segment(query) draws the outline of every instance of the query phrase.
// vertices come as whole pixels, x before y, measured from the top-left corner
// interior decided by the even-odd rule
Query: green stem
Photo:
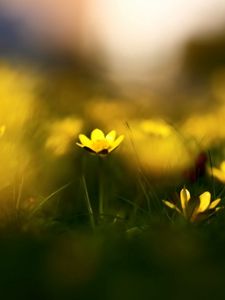
[[[31,216],[33,216],[36,212],[40,210],[41,207],[57,194],[61,191],[68,187],[71,183],[70,181],[69,183],[68,183],[61,187],[57,190],[52,193],[48,196],[43,199],[38,205],[38,206],[33,209],[30,215]]]
[[[84,187],[85,198],[89,214],[90,218],[90,222],[93,229],[95,229],[95,223],[93,211],[91,204],[89,195],[87,187],[86,180],[83,174],[82,179],[83,189]]]
[[[100,219],[103,218],[104,212],[104,181],[103,158],[99,157],[99,215]]]
[[[16,210],[18,211],[20,207],[21,197],[22,197],[22,193],[24,182],[24,178],[22,177],[20,182],[19,183],[18,190],[18,194],[16,200]]]

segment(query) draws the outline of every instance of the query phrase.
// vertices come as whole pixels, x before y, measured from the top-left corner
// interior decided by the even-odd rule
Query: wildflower
[[[155,137],[164,138],[171,136],[173,133],[173,127],[161,120],[144,120],[140,122],[140,126],[141,130],[149,135],[151,135]]]
[[[81,130],[82,126],[83,125],[81,120],[76,118],[70,117],[64,119],[58,120],[48,125],[49,135],[46,141],[45,147],[49,150],[53,152],[54,155],[59,156],[63,155],[69,151],[70,149],[71,142],[77,134]]]
[[[211,167],[213,168],[209,169],[209,173],[215,177],[216,178],[223,183],[225,183],[225,161],[222,161],[219,168]]]
[[[124,135],[120,135],[120,136],[116,138],[116,131],[114,130],[110,131],[106,136],[100,129],[94,129],[91,133],[91,134],[90,138],[89,138],[83,134],[79,135],[80,144],[79,142],[75,143],[80,147],[85,149],[95,154],[104,155],[108,154],[114,150],[120,145],[124,138]]]
[[[164,180],[168,180],[173,183],[181,177],[185,171],[189,169],[193,165],[193,161],[197,154],[197,144],[194,144],[182,136],[176,128],[162,120],[152,119],[138,119],[134,120],[130,119],[128,128],[132,147],[125,147],[124,155],[124,159],[127,163],[129,167],[137,168],[137,163],[143,170],[145,172],[155,179]],[[138,159],[131,159],[132,156],[136,156],[138,152]]]
[[[198,199],[191,199],[190,192],[185,188],[183,188],[180,192],[180,203],[179,207],[174,204],[171,202],[163,200],[164,204],[170,208],[175,210],[180,214],[186,219],[191,222],[194,222],[203,220],[209,217],[220,209],[222,208],[217,206],[220,203],[221,199],[219,198],[213,201],[211,201],[211,196],[210,192],[207,191],[201,194]]]

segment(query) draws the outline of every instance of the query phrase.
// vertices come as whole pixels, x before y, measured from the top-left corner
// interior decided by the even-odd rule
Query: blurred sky
[[[23,50],[27,47],[21,47],[22,43],[33,45],[33,49],[61,51],[79,52],[88,57],[99,52],[103,56],[107,66],[113,75],[123,77],[143,77],[151,70],[157,69],[161,65],[179,55],[180,51],[185,43],[189,38],[201,34],[209,35],[225,25],[225,0],[219,0],[92,0],[0,0],[0,32],[2,36],[0,42],[0,48],[7,48],[8,44],[13,44],[9,37]]]

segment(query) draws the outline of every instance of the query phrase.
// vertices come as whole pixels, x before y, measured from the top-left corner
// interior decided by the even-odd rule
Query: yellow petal
[[[218,207],[215,209],[215,213],[216,212],[222,209],[224,207]]]
[[[220,167],[221,171],[225,173],[225,161],[222,161],[221,165],[220,163]]]
[[[124,138],[124,135],[120,135],[114,142],[109,150],[109,152],[112,152],[114,150],[120,145]]]
[[[114,130],[110,131],[106,136],[106,140],[110,143],[114,142],[114,141],[116,137],[116,131]]]
[[[209,207],[211,199],[211,194],[207,191],[205,192],[199,196],[200,202],[199,207],[197,209],[197,213],[200,213],[206,211]]]
[[[82,148],[84,147],[84,145],[78,142],[76,142],[76,146],[77,145]]]
[[[97,153],[107,150],[108,153],[108,150],[106,149],[109,149],[109,144],[105,138],[104,140],[100,140],[94,141],[92,143],[92,147],[91,145],[92,150],[93,150]]]
[[[164,200],[163,199],[163,203],[167,206],[172,209],[174,209],[180,213],[181,213],[179,209],[172,203],[168,201]]]
[[[103,140],[105,139],[105,136],[103,132],[99,129],[94,129],[91,133],[91,139],[92,141]]]
[[[79,137],[79,139],[82,145],[88,147],[92,146],[91,145],[91,141],[88,137],[83,134],[80,134]]]
[[[184,212],[186,211],[186,207],[188,202],[190,199],[190,192],[185,188],[183,188],[180,192],[180,196],[181,206]]]
[[[225,172],[220,170],[221,169],[213,168],[212,167],[212,172],[211,172],[215,178],[216,178],[220,181],[224,183],[225,183]]]
[[[219,198],[215,200],[210,204],[209,209],[213,209],[220,203],[221,199]]]

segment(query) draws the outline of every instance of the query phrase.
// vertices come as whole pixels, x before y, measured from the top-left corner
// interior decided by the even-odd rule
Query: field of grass
[[[0,70],[0,246],[0,299],[96,299],[122,300],[151,299],[222,299],[224,294],[225,262],[225,212],[223,208],[225,201],[225,170],[223,162],[225,158],[225,128],[224,124],[225,110],[225,93],[222,74],[199,90],[185,96],[173,95],[178,100],[169,103],[164,95],[157,102],[153,95],[139,94],[140,99],[116,92],[104,82],[81,72],[66,71],[36,72],[31,73],[25,68],[16,68],[4,63]],[[98,127],[104,134],[116,130],[105,138],[99,130],[89,141],[84,136],[90,137],[91,132]],[[205,97],[204,105],[195,99]]]

